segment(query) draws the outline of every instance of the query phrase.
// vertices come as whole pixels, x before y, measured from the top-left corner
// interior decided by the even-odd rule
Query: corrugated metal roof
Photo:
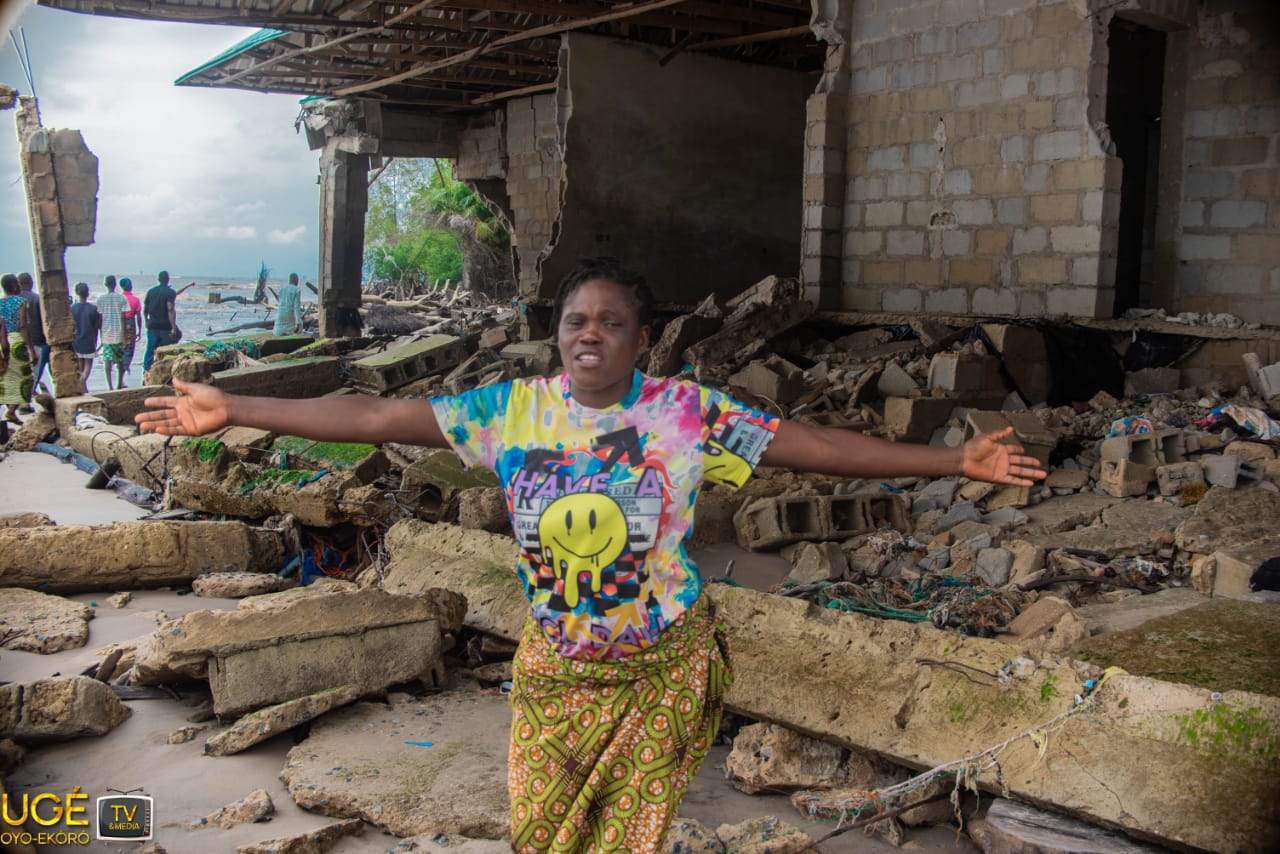
[[[183,85],[186,81],[243,53],[255,47],[287,35],[288,31],[273,29],[262,29],[233,45],[221,53],[176,79],[174,85]]]

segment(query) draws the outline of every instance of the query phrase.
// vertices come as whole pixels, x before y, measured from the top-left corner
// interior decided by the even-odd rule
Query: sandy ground
[[[181,700],[129,700],[132,717],[106,736],[29,748],[24,763],[7,778],[12,794],[68,791],[74,786],[93,796],[140,787],[155,798],[155,839],[172,854],[234,852],[238,846],[317,829],[334,820],[298,809],[278,778],[293,740],[287,733],[229,758],[203,756],[203,741],[217,730],[217,724],[189,743],[170,745],[168,735],[188,724],[187,719],[208,694],[194,692]],[[127,606],[117,609],[105,602],[113,590],[71,597],[96,606],[87,647],[51,655],[6,651],[0,657],[0,681],[19,681],[78,673],[100,659],[93,651],[106,644],[143,636],[153,631],[162,612],[169,619],[200,608],[235,608],[234,600],[205,599],[163,591],[136,591]],[[87,475],[44,454],[12,454],[0,461],[0,512],[43,511],[61,524],[110,522],[137,518],[145,512],[107,492],[84,489]],[[783,796],[748,796],[734,789],[723,777],[723,762],[729,748],[721,746],[705,762],[686,797],[681,814],[711,827],[772,814],[816,837],[831,829],[829,824],[809,822]],[[270,823],[244,825],[228,830],[189,830],[184,826],[259,788],[267,790],[277,809]],[[786,562],[772,557],[761,560],[729,545],[701,551],[699,558],[708,575],[722,574],[727,560],[735,560],[734,579],[755,586],[768,585],[786,573]],[[973,851],[975,846],[944,827],[907,831],[907,847],[916,851]],[[341,840],[331,850],[340,854],[369,854],[392,851],[399,840],[369,825],[362,836]],[[823,845],[825,853],[894,851],[891,845],[853,831]],[[93,842],[88,847],[42,847],[41,851],[133,851],[136,844]],[[458,793],[465,798],[465,781]]]

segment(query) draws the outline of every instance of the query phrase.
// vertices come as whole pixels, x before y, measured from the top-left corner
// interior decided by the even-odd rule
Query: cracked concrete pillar
[[[365,216],[368,204],[368,180],[369,158],[367,151],[351,151],[351,137],[335,135],[326,141],[320,157],[320,246],[319,299],[321,308],[320,333],[322,337],[355,337],[361,333],[358,309],[361,304],[361,290]]]
[[[65,247],[92,245],[95,231],[98,182],[97,159],[88,149],[78,130],[42,128],[37,99],[32,96],[21,96],[15,122],[21,150],[20,158],[27,198],[35,265],[46,338],[51,347],[50,369],[57,398],[81,395],[85,391],[72,349],[74,330],[65,264]]]

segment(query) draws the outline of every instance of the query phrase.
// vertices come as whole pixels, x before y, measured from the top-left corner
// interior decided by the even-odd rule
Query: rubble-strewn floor
[[[333,823],[333,819],[297,808],[279,777],[293,743],[291,734],[281,735],[233,756],[213,757],[202,755],[204,740],[221,728],[216,722],[188,722],[208,693],[194,690],[188,698],[127,701],[133,715],[107,736],[29,748],[24,763],[7,777],[11,792],[64,791],[76,786],[93,795],[141,787],[155,798],[156,840],[172,854],[224,854],[246,844],[308,832]],[[136,591],[122,609],[108,604],[109,593],[79,594],[68,598],[96,607],[87,646],[50,655],[0,651],[0,680],[21,682],[58,674],[72,675],[99,661],[100,647],[151,633],[161,613],[171,618],[202,608],[235,608],[235,600],[209,599],[163,591]],[[84,490],[85,475],[41,454],[12,454],[0,462],[0,499],[7,505],[3,511],[32,510],[83,523],[135,518],[141,512],[109,493]],[[804,819],[783,795],[749,796],[733,788],[722,774],[729,747],[715,747],[686,797],[682,815],[712,827],[772,814],[819,837],[829,825]],[[734,578],[754,585],[773,583],[786,574],[790,565],[774,555],[751,555],[731,546],[706,550],[701,554],[711,573],[719,573],[730,558],[735,560]],[[269,823],[246,823],[229,829],[190,830],[185,826],[261,788],[267,791],[276,807]],[[977,850],[968,840],[943,827],[912,829],[906,835],[914,851],[929,852]],[[340,839],[330,850],[339,854],[370,854],[395,850],[399,840],[368,825],[363,836]],[[822,845],[829,854],[893,851],[889,844],[854,831]],[[169,744],[170,736],[186,727],[209,726],[185,743]],[[96,841],[88,847],[41,847],[41,852],[116,850]],[[368,754],[385,741],[386,734],[373,727],[359,737],[369,740]],[[447,852],[461,849],[422,843],[414,850]],[[457,798],[467,798],[466,780],[458,781]],[[486,843],[485,851],[502,851],[503,845]],[[359,743],[349,749],[360,754]]]

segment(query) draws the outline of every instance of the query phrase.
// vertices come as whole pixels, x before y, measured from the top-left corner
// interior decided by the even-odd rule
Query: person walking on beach
[[[121,381],[119,385],[123,388],[123,376],[129,374],[135,353],[136,343],[140,335],[142,308],[142,302],[132,293],[133,287],[131,278],[123,277],[120,281],[120,290],[128,305],[128,310],[123,314],[124,326],[124,336],[121,365]]]
[[[98,344],[98,335],[102,325],[102,317],[96,305],[89,301],[89,285],[84,282],[78,282],[74,288],[78,301],[71,306],[71,312],[74,320],[75,334],[73,341],[73,350],[76,355],[81,381],[87,391],[88,384],[94,359],[97,354]]]
[[[15,424],[21,424],[17,411],[19,407],[27,404],[32,395],[32,335],[29,323],[28,302],[20,294],[20,285],[17,275],[5,273],[0,279],[0,321],[5,327],[7,340],[3,348],[4,366],[0,374],[0,404],[6,405],[5,420]]]
[[[143,430],[168,435],[204,435],[232,423],[324,441],[393,442],[452,448],[465,464],[491,467],[499,474],[520,552],[516,571],[531,606],[514,662],[508,775],[512,849],[522,852],[602,850],[659,851],[688,784],[714,740],[732,674],[722,625],[703,591],[703,579],[686,552],[697,493],[705,482],[740,488],[758,464],[852,477],[959,476],[1005,484],[1029,485],[1046,474],[1017,445],[1002,444],[1012,429],[980,435],[956,449],[888,442],[849,431],[805,425],[751,409],[717,390],[680,378],[647,378],[634,367],[650,343],[653,297],[643,278],[612,258],[582,259],[563,281],[555,298],[553,320],[563,375],[514,380],[428,401],[363,397],[287,400],[230,395],[210,386],[174,381],[179,397],[151,397],[135,420]]]
[[[125,321],[124,316],[129,307],[126,299],[116,291],[117,283],[115,275],[107,275],[104,280],[105,293],[97,299],[97,306],[102,318],[101,323],[101,351],[105,369],[108,391],[115,387],[124,388],[123,350],[125,335]],[[118,384],[113,387],[113,368],[118,376]]]
[[[162,269],[157,275],[157,284],[146,292],[143,310],[147,333],[147,342],[143,360],[143,371],[149,370],[154,362],[155,352],[158,347],[176,343],[179,339],[179,333],[176,317],[176,293],[169,285],[169,273]]]
[[[32,384],[32,396],[39,392],[41,378],[49,363],[51,348],[47,340],[43,327],[41,303],[39,295],[34,288],[33,277],[28,273],[24,272],[18,275],[21,296],[27,301],[28,325],[31,335],[31,357],[33,361]],[[20,407],[20,411],[31,410],[30,406]]]
[[[278,304],[272,333],[277,336],[298,335],[302,334],[303,330],[301,303],[301,292],[299,286],[299,276],[295,273],[291,273],[288,278],[288,283],[281,288],[278,297]]]

